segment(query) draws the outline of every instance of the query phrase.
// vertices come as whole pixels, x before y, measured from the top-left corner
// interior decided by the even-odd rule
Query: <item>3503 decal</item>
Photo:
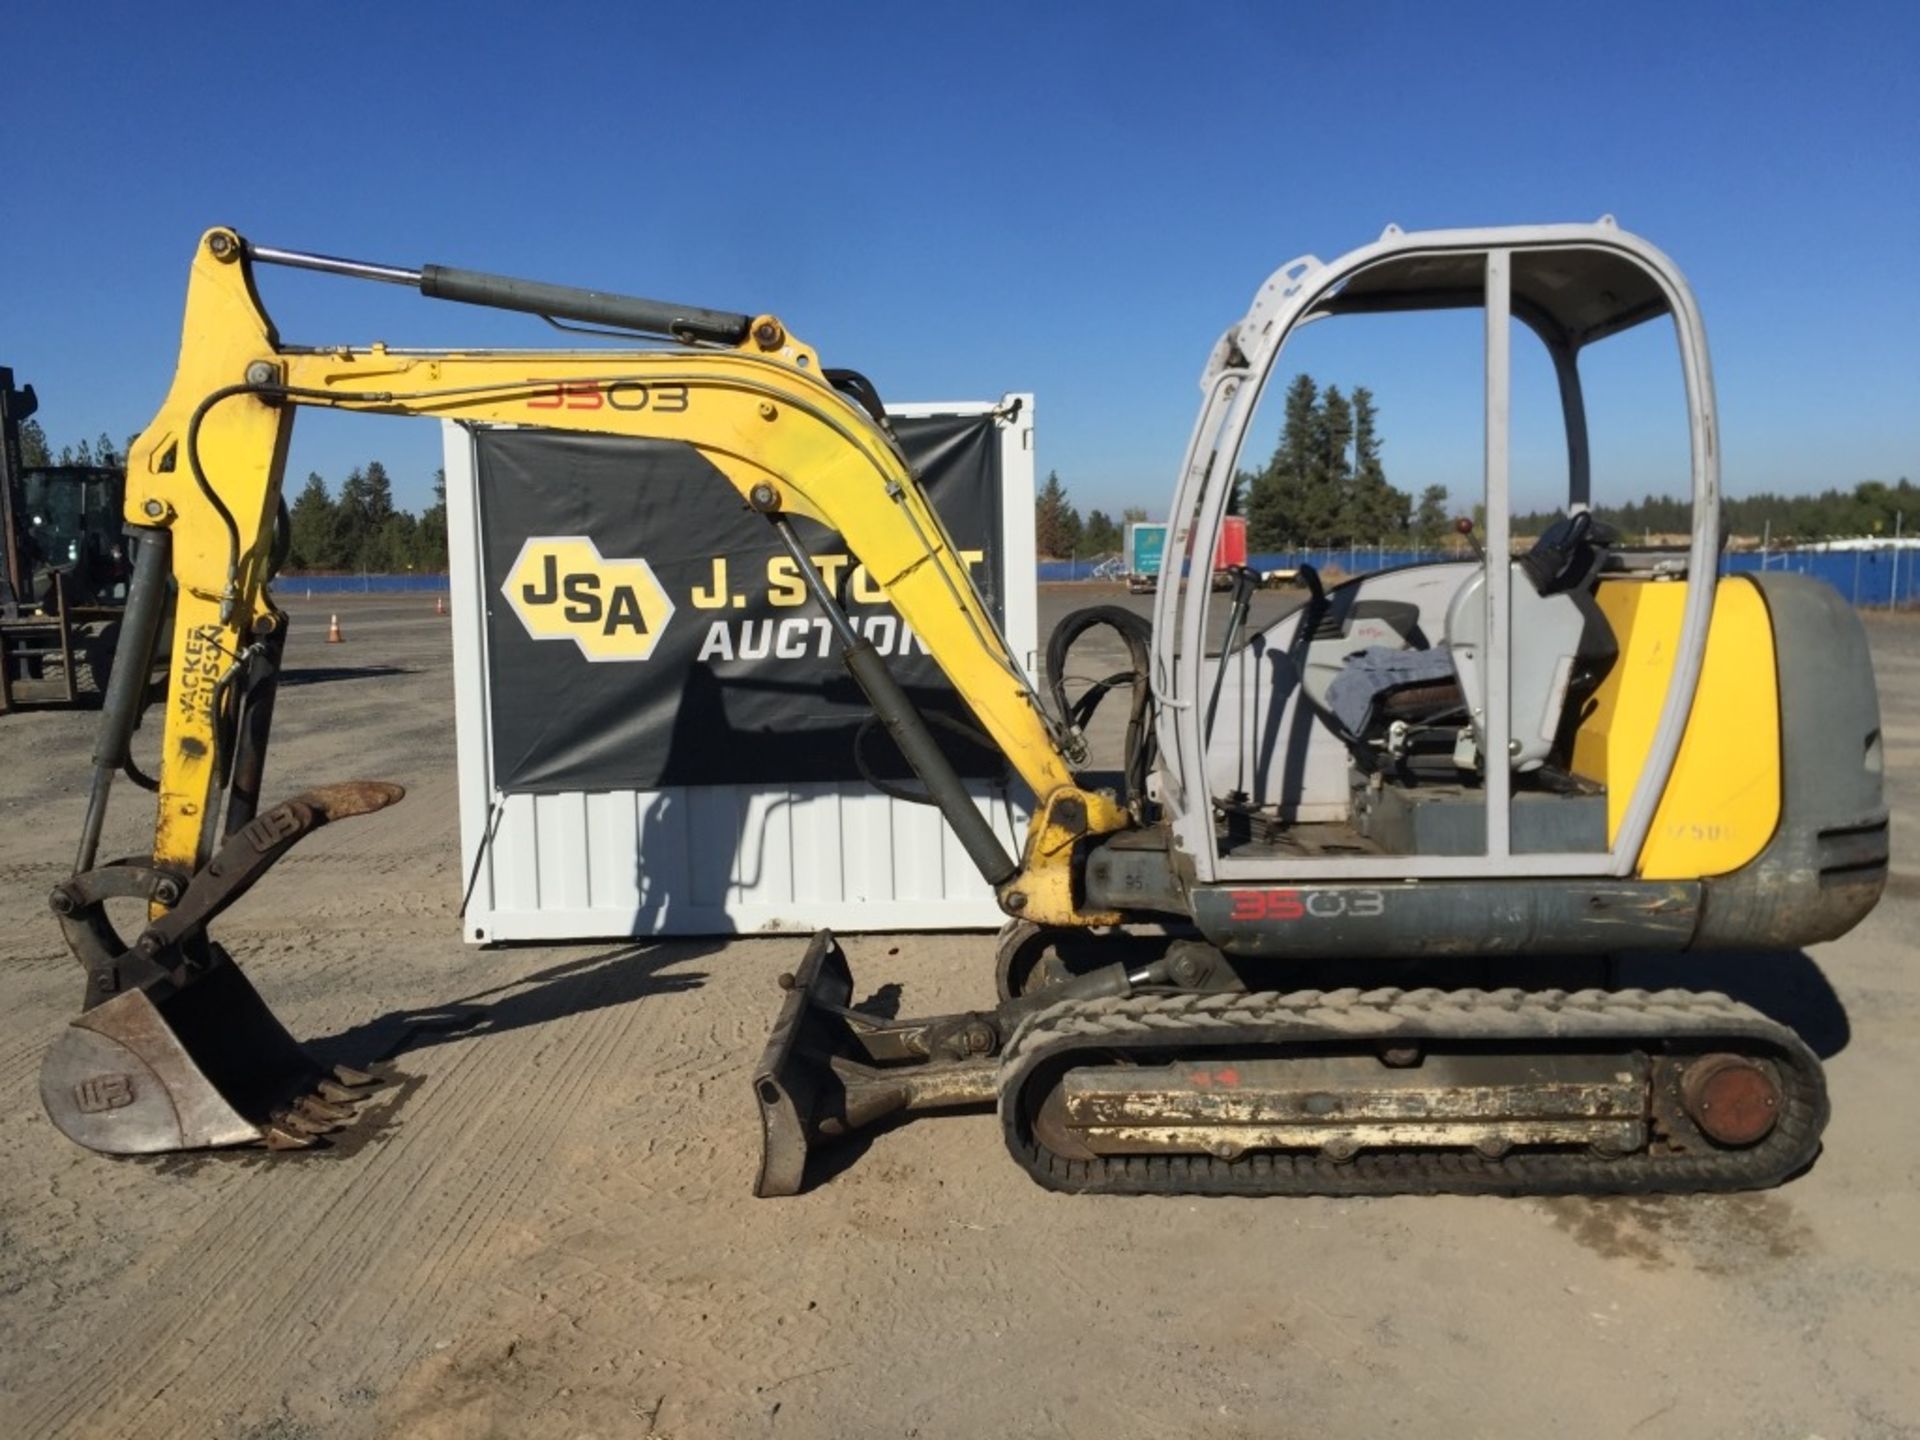
[[[1304,919],[1373,918],[1385,913],[1385,893],[1378,889],[1301,890],[1296,888],[1230,891],[1232,906],[1229,919],[1244,922],[1291,922]]]
[[[663,414],[683,413],[689,409],[689,386],[678,383],[659,383],[650,385],[635,381],[598,382],[594,381],[535,382],[548,386],[527,400],[525,408],[533,410],[598,410],[604,408],[630,412],[648,410]]]

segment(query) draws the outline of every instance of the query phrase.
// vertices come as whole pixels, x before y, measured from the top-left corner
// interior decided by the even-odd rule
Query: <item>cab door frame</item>
[[[1217,344],[1201,377],[1203,402],[1181,469],[1169,521],[1167,555],[1189,557],[1184,568],[1165,564],[1154,604],[1153,673],[1162,796],[1175,841],[1199,884],[1282,878],[1369,879],[1632,875],[1678,753],[1702,666],[1714,599],[1719,527],[1719,462],[1714,392],[1705,332],[1692,292],[1677,267],[1656,248],[1605,219],[1596,224],[1405,233],[1392,226],[1377,240],[1326,265],[1310,255],[1290,261],[1268,277],[1247,314]],[[1491,557],[1509,554],[1510,320],[1516,313],[1512,286],[1514,258],[1541,251],[1590,252],[1631,261],[1654,283],[1674,324],[1684,380],[1691,461],[1692,530],[1687,571],[1690,583],[1672,677],[1646,761],[1609,852],[1512,854],[1509,767],[1493,764],[1486,775],[1487,848],[1478,856],[1222,857],[1206,780],[1203,727],[1205,618],[1217,536],[1252,419],[1288,339],[1300,327],[1335,313],[1342,285],[1372,267],[1442,256],[1479,255],[1484,265],[1486,443],[1484,451],[1485,548]],[[1509,738],[1511,565],[1490,565],[1486,596],[1487,754],[1505,755]],[[1589,500],[1585,410],[1577,367],[1577,347],[1649,317],[1637,315],[1564,344],[1547,337],[1559,383],[1569,447],[1569,508],[1585,508]],[[1367,308],[1432,309],[1432,302],[1411,301]]]

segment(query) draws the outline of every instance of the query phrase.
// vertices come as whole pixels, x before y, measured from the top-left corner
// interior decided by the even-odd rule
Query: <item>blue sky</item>
[[[37,386],[54,441],[137,431],[165,393],[188,260],[199,232],[221,221],[264,243],[413,265],[453,264],[780,315],[830,363],[862,369],[898,401],[1037,393],[1039,458],[1087,505],[1163,507],[1198,398],[1193,382],[1213,341],[1277,264],[1306,250],[1330,259],[1396,221],[1405,228],[1617,217],[1676,257],[1702,298],[1720,390],[1726,481],[1734,494],[1920,475],[1920,6],[908,5],[91,7],[14,0],[5,31],[9,170],[0,226],[0,361]],[[1371,322],[1400,330],[1303,337],[1300,366],[1380,395],[1390,477],[1405,489],[1472,478],[1479,440],[1471,330],[1436,318]],[[547,344],[557,336],[536,321],[428,302],[404,291],[270,271],[263,289],[284,337],[307,342]],[[1674,488],[1678,402],[1623,363],[1608,368],[1596,468],[1602,495]],[[382,458],[405,505],[422,504],[440,447],[429,422],[306,415],[296,433],[292,477]],[[1518,396],[1522,498],[1560,464],[1525,371]],[[1631,336],[1632,353],[1674,375],[1665,338]]]

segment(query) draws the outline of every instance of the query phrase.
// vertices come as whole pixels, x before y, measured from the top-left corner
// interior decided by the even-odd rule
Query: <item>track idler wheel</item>
[[[1778,1080],[1764,1063],[1741,1055],[1718,1053],[1704,1056],[1690,1063],[1681,1078],[1680,1095],[1688,1117],[1714,1143],[1729,1147],[1749,1147],[1768,1137],[1778,1121],[1783,1098]]]

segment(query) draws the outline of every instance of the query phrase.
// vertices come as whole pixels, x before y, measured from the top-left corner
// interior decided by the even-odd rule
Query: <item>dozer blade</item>
[[[308,1149],[347,1122],[373,1077],[350,1071],[324,1072],[290,1036],[229,955],[206,938],[206,925],[248,890],[293,844],[327,823],[378,811],[404,796],[401,786],[358,780],[309,790],[258,815],[230,836],[131,946],[122,942],[104,912],[108,899],[155,899],[162,872],[134,862],[120,862],[78,875],[56,887],[51,901],[72,949],[89,971],[87,1005],[46,1055],[41,1072],[42,1103],[57,1128],[80,1145],[109,1154],[146,1154],[264,1143],[269,1149]]]
[[[109,1154],[148,1154],[266,1142],[276,1148],[302,1148],[313,1143],[319,1128],[298,1108],[303,1098],[335,1083],[290,1036],[235,963],[223,957],[214,966],[158,1001],[142,988],[125,991],[77,1017],[47,1055],[41,1070],[41,1093],[46,1112],[60,1130],[82,1146]]]
[[[1004,1026],[994,1013],[970,1012],[904,1021],[890,1020],[852,1008],[853,981],[847,959],[831,932],[817,932],[797,972],[780,978],[786,995],[753,1082],[763,1128],[763,1151],[754,1193],[762,1197],[794,1195],[802,1189],[809,1150],[815,1140],[836,1140],[896,1114],[992,1104],[999,1068],[995,1058]]]
[[[797,1194],[802,1186],[809,1145],[823,1089],[835,1084],[830,1066],[842,1022],[834,1012],[850,1004],[853,984],[849,963],[831,931],[816,932],[797,972],[781,978],[786,995],[753,1082],[763,1128],[763,1151],[754,1193],[762,1198]]]

